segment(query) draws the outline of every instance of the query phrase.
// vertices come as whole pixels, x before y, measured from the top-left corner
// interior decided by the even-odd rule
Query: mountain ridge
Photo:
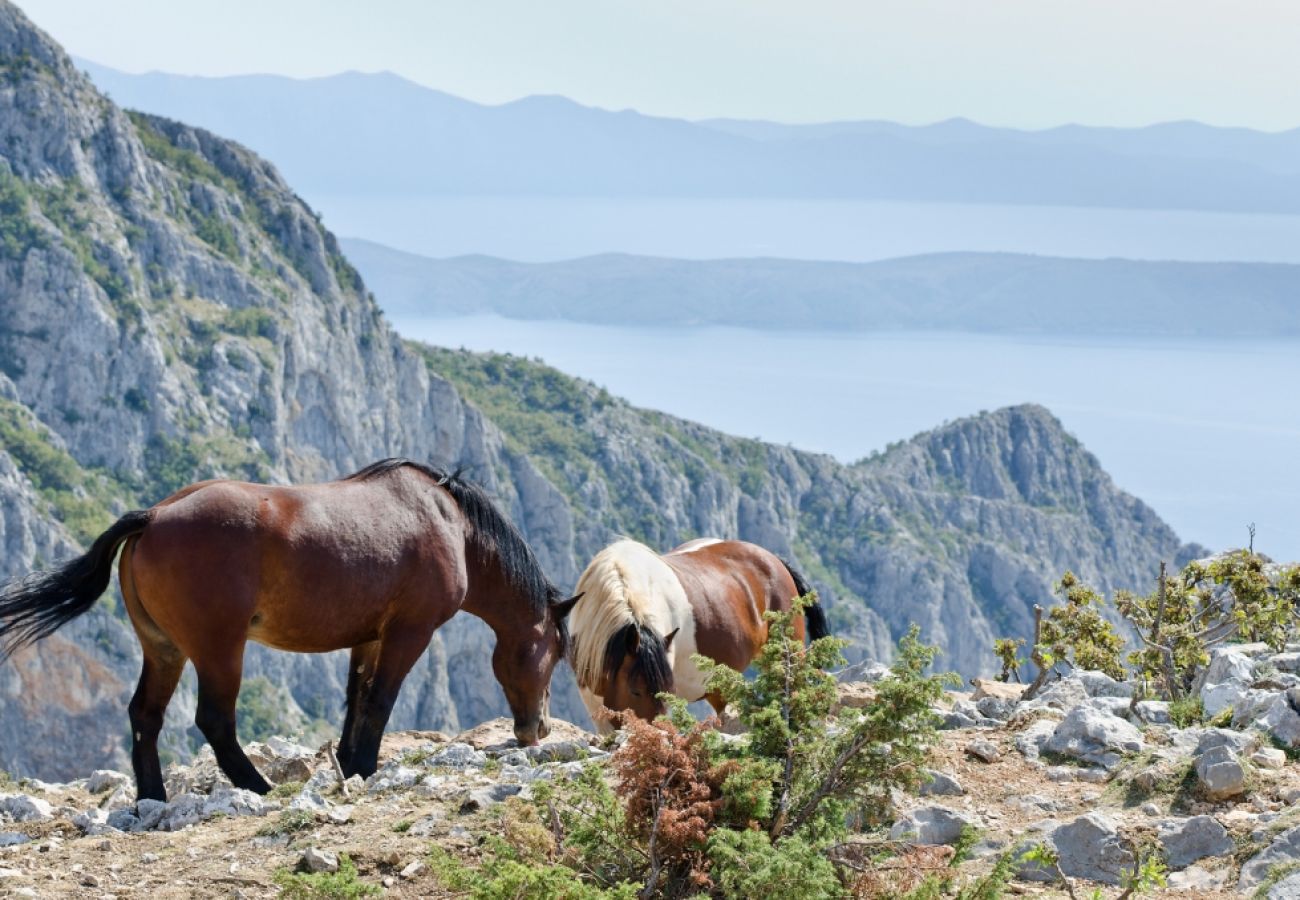
[[[1079,125],[1037,132],[944,124],[915,127],[873,122],[759,127],[720,120],[698,122],[590,107],[566,99],[525,98],[498,105],[477,104],[388,74],[293,80],[279,76],[134,76],[85,62],[103,88],[125,105],[197,123],[241,141],[276,162],[293,183],[309,193],[404,192],[457,195],[836,198],[1265,212],[1300,212],[1300,130],[1272,133],[1201,128],[1195,141],[1171,142],[1163,130],[1090,129]],[[792,140],[771,140],[771,132],[799,136]]]
[[[441,317],[490,314],[519,319],[558,319],[608,325],[720,325],[782,330],[931,330],[1013,333],[1292,337],[1300,334],[1300,266],[1268,263],[1214,263],[1087,260],[1017,254],[971,253],[928,254],[867,263],[806,261],[772,258],[689,260],[610,253],[551,263],[520,262],[482,255],[434,259],[350,237],[340,242],[391,315]]]

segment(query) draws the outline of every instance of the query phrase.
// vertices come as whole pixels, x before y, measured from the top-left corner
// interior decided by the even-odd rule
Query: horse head
[[[612,636],[606,648],[602,685],[598,691],[606,708],[616,714],[630,712],[640,718],[650,721],[666,713],[666,705],[659,695],[673,692],[673,674],[670,651],[678,629],[662,637],[648,625],[628,624]]]
[[[546,603],[544,615],[535,623],[522,622],[508,634],[499,629],[497,643],[493,655],[493,668],[513,714],[515,736],[521,746],[535,745],[549,734],[549,702],[550,684],[555,666],[567,655],[569,642],[567,618],[573,607],[580,598],[580,594],[568,599]]]

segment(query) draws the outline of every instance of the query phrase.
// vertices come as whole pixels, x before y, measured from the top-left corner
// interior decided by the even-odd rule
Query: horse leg
[[[345,776],[353,775],[352,762],[355,750],[357,711],[362,702],[361,697],[365,684],[374,674],[380,646],[378,640],[352,647],[347,684],[346,711],[337,752],[338,759]]]
[[[137,788],[137,799],[166,800],[166,793],[157,746],[158,737],[164,722],[165,712],[184,668],[185,658],[173,645],[161,646],[141,640],[144,657],[139,683],[128,708],[132,732],[132,762]]]
[[[132,763],[137,789],[137,799],[166,800],[166,794],[156,742],[164,723],[165,713],[183,671],[186,660],[185,655],[145,610],[139,598],[134,577],[134,550],[140,538],[131,538],[122,551],[119,563],[119,578],[124,604],[142,649],[143,663],[137,688],[128,706],[132,735]]]
[[[345,775],[357,774],[367,778],[376,771],[382,736],[404,679],[429,643],[436,625],[414,632],[401,625],[391,627],[381,639],[373,675],[361,687],[354,713],[353,729],[354,733],[351,744],[351,771],[344,769]]]
[[[236,725],[236,707],[242,674],[242,646],[237,646],[223,658],[194,660],[199,685],[195,723],[212,747],[219,766],[235,787],[265,794],[272,788],[244,753],[238,741]]]

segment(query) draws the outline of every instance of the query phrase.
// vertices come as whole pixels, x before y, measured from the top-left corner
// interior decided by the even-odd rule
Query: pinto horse
[[[658,693],[670,693],[690,701],[706,698],[721,716],[725,702],[707,691],[705,677],[691,657],[697,653],[742,672],[767,640],[768,626],[763,613],[789,611],[795,598],[811,592],[806,580],[786,562],[761,547],[747,542],[700,538],[661,555],[637,541],[621,540],[600,551],[578,580],[578,600],[570,620],[573,647],[571,659],[584,702],[602,733],[613,729],[605,709],[617,713],[628,711],[648,720],[666,712]],[[822,608],[815,603],[805,609],[808,633],[814,640],[830,635]],[[793,623],[797,639],[804,639],[804,620]]]
[[[319,653],[351,647],[346,713],[337,757],[345,776],[374,773],[382,735],[402,683],[438,628],[462,608],[484,620],[497,634],[492,666],[513,713],[515,735],[521,744],[535,743],[549,732],[546,709],[552,670],[568,649],[566,620],[575,600],[562,600],[521,535],[477,485],[451,474],[406,460],[389,458],[336,482],[290,487],[211,480],[186,487],[150,509],[127,513],[94,542],[86,554],[55,569],[18,580],[0,590],[0,634],[4,655],[44,637],[90,609],[108,585],[116,551],[123,546],[119,571],[123,599],[143,652],[143,670],[129,709],[133,741],[132,758],[138,798],[166,799],[156,739],[186,661],[193,662],[199,683],[195,723],[213,748],[220,767],[235,786],[263,793],[271,788],[244,753],[236,736],[236,707],[247,640],[284,650]]]

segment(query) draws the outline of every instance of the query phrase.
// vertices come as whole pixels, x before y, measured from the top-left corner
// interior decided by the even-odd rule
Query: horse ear
[[[578,601],[583,597],[585,592],[576,595],[571,598],[553,604],[552,608],[557,619],[562,620],[568,616]]]
[[[665,650],[669,649],[674,639],[680,630],[680,626],[664,637],[663,641]]]

